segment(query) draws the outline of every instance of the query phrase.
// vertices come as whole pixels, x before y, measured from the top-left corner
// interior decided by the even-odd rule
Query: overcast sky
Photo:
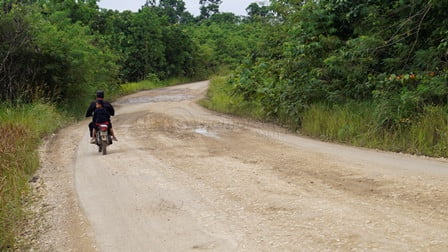
[[[112,9],[121,11],[126,10],[136,11],[147,1],[143,0],[100,0],[98,4],[99,4],[100,8]],[[247,12],[244,10],[253,2],[264,2],[259,0],[222,0],[222,3],[220,7],[220,12],[232,12],[238,15],[247,15]],[[189,12],[195,16],[198,16],[200,12],[199,9],[199,0],[184,0],[188,12]]]

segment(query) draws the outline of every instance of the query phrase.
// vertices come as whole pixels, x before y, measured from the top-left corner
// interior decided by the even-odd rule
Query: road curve
[[[103,156],[89,143],[85,122],[72,128],[71,132],[82,132],[73,159],[73,184],[82,213],[88,223],[93,248],[100,251],[295,251],[326,250],[333,251],[364,250],[399,251],[448,251],[448,162],[443,159],[433,159],[357,148],[322,142],[292,134],[275,126],[211,112],[196,104],[197,100],[204,96],[209,82],[198,82],[143,92],[121,98],[115,103],[117,114],[113,119],[115,131],[119,141],[108,148],[108,155]]]

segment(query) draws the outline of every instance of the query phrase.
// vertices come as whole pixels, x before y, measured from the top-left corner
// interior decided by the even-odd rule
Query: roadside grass
[[[138,92],[140,91],[149,90],[162,87],[168,84],[166,84],[159,81],[145,80],[144,81],[136,82],[125,83],[120,85],[118,89],[112,91],[109,96],[110,100],[114,100],[122,96]]]
[[[408,136],[411,136],[412,141],[409,145],[408,148],[410,152],[418,154],[429,155],[439,157],[448,157],[448,106],[440,107],[442,106],[427,106],[424,113],[410,128]],[[403,138],[408,138],[405,135]]]
[[[348,143],[359,146],[373,147],[374,145],[373,137],[375,134],[375,121],[370,104],[356,104],[352,103],[339,106],[313,105],[303,114],[300,132],[307,135],[330,141],[335,141],[343,143]]]
[[[364,147],[396,152],[403,152],[412,154],[436,157],[448,157],[448,106],[427,106],[419,117],[396,129],[389,129],[378,127],[374,104],[369,102],[359,103],[349,103],[342,105],[336,105],[314,104],[303,113],[300,125],[295,121],[283,116],[279,118],[269,118],[257,102],[247,102],[240,96],[232,94],[232,88],[224,75],[212,78],[206,99],[202,100],[200,104],[212,110],[224,113],[228,113],[260,120],[276,122],[294,131],[326,141],[330,141]]]
[[[369,103],[355,103],[337,106],[314,105],[304,113],[302,126],[300,132],[304,134],[322,139],[359,146],[397,152],[404,152],[413,154],[437,157],[448,157],[448,122],[447,107],[442,107],[428,106],[418,118],[404,126],[392,130],[376,127],[373,105]]]
[[[25,209],[28,203],[30,192],[29,181],[39,166],[38,148],[41,142],[42,138],[54,132],[59,128],[75,121],[75,118],[82,118],[90,101],[95,98],[93,90],[92,95],[75,97],[63,105],[46,104],[40,103],[17,105],[0,104],[0,251],[28,250],[27,244],[19,244],[17,238],[26,228],[26,219],[28,214]],[[121,96],[143,90],[147,90],[175,84],[188,82],[188,79],[171,79],[167,81],[146,81],[122,84],[119,88],[106,90],[106,97],[112,101]]]
[[[26,199],[29,192],[28,180],[39,166],[39,160],[37,149],[40,143],[40,139],[44,136],[56,130],[67,119],[51,105],[45,104],[30,104],[17,107],[5,105],[0,105],[0,251],[9,250],[13,250],[17,249],[16,236],[24,229],[26,213],[24,209],[27,203]]]
[[[227,77],[223,76],[215,76],[211,78],[209,88],[207,93],[207,97],[199,102],[203,106],[209,109],[222,113],[234,114],[240,116],[249,117],[258,120],[262,120],[265,118],[264,113],[261,107],[255,103],[251,103],[244,101],[243,97],[236,95],[231,95],[232,86],[227,83]]]

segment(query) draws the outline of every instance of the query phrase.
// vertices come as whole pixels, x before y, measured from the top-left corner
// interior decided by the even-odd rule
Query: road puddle
[[[199,127],[201,128],[196,128],[194,131],[195,133],[203,135],[209,137],[219,138],[217,134],[218,133],[212,132],[210,132],[207,128],[203,127]]]

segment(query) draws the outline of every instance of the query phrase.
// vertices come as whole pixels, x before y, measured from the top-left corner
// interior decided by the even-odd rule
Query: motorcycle
[[[102,152],[103,156],[107,154],[107,146],[112,144],[112,140],[109,132],[109,128],[108,124],[104,123],[101,123],[96,125],[96,129],[95,136],[96,141],[95,143],[98,147],[98,152]]]

